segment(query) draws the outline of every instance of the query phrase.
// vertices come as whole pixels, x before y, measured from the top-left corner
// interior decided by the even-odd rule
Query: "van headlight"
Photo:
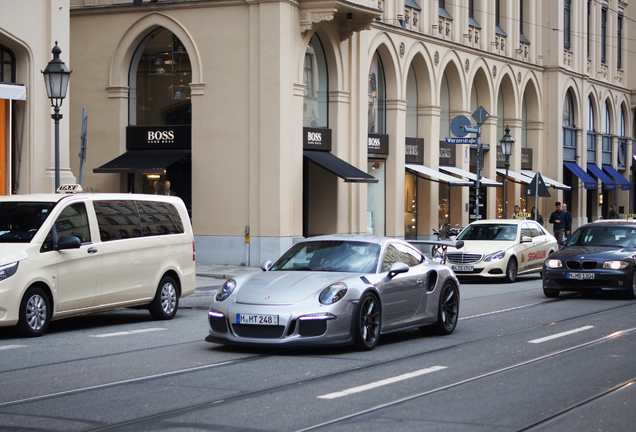
[[[12,263],[1,266],[0,267],[0,281],[4,280],[15,274],[18,268],[19,261]]]
[[[503,251],[500,251],[487,255],[484,259],[485,262],[493,261],[502,259],[505,255],[505,251],[501,250]]]
[[[236,281],[232,279],[228,279],[218,290],[215,299],[218,301],[222,301],[228,298],[232,293],[236,287]]]

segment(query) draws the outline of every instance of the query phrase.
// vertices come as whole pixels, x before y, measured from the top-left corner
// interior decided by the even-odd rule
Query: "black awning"
[[[192,150],[178,149],[173,149],[169,150],[130,150],[98,168],[93,169],[93,173],[122,173],[163,174],[166,167],[186,156],[190,154]]]
[[[324,151],[304,150],[303,153],[305,157],[329,171],[342,178],[345,182],[364,183],[377,183],[378,179],[348,163],[334,155],[328,152]]]

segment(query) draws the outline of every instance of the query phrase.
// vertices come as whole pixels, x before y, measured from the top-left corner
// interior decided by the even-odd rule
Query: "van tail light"
[[[195,244],[194,237],[192,241],[193,247],[193,261],[196,261],[196,255]]]

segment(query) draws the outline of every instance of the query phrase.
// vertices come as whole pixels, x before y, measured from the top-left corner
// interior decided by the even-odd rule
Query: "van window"
[[[163,202],[147,201],[136,201],[137,207],[139,212],[141,223],[143,236],[149,236],[175,234],[184,233],[183,225],[177,209],[171,204]]]
[[[100,237],[103,242],[139,236],[141,226],[140,224],[135,201],[94,201],[94,206],[98,222]]]
[[[115,240],[136,237],[162,235],[175,234],[184,232],[183,224],[176,207],[168,203],[153,201],[95,201],[94,205],[98,221],[101,240],[105,242]]]
[[[55,222],[54,226],[48,234],[42,246],[41,251],[43,252],[52,250],[53,229],[56,230],[58,239],[62,236],[75,236],[79,238],[82,244],[91,242],[89,224],[85,203],[76,203],[66,207],[58,217]]]
[[[0,204],[0,243],[28,243],[39,229],[54,207],[55,203],[41,202],[4,202]]]

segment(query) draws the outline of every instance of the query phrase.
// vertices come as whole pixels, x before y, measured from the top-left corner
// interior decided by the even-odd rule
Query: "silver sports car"
[[[450,267],[430,261],[409,243],[398,239],[357,235],[330,235],[310,238],[293,246],[273,265],[268,261],[261,266],[263,272],[229,279],[219,289],[209,310],[209,335],[205,340],[214,343],[257,346],[355,345],[360,350],[371,350],[377,345],[380,336],[394,331],[432,326],[437,333],[447,335],[456,329],[459,311],[459,283]]]

